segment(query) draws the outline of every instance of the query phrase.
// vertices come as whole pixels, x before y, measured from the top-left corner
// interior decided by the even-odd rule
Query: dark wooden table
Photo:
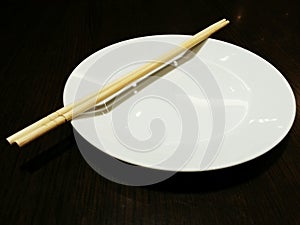
[[[104,179],[91,169],[81,156],[76,145],[70,125],[65,125],[20,150],[15,146],[10,146],[4,139],[9,135],[37,119],[62,106],[62,94],[65,82],[73,68],[90,54],[110,44],[134,37],[158,34],[193,34],[208,25],[224,17],[231,21],[231,25],[214,35],[215,38],[230,42],[250,50],[266,59],[278,68],[290,83],[297,98],[300,98],[300,43],[300,10],[298,1],[249,1],[222,1],[218,0],[204,1],[145,1],[129,0],[119,2],[106,0],[100,1],[31,1],[1,3],[0,12],[0,65],[1,127],[0,176],[0,225],[23,224],[173,224],[294,224],[300,224],[300,123],[298,114],[291,130],[281,143],[268,153],[250,162],[231,168],[211,172],[178,174],[165,182],[147,187],[133,187],[120,185]],[[300,110],[299,102],[296,109]]]

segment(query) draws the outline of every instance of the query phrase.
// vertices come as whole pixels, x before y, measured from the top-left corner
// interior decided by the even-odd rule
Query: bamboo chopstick
[[[111,83],[92,95],[86,97],[73,104],[64,107],[56,111],[27,127],[7,138],[7,141],[11,144],[16,143],[19,147],[23,146],[42,135],[62,124],[73,119],[81,113],[86,111],[107,98],[119,91],[133,82],[145,76],[156,69],[157,69],[180,54],[193,47],[206,39],[211,35],[228,24],[229,20],[222,19],[196,34],[191,38],[169,52],[166,53],[154,61],[146,64]]]

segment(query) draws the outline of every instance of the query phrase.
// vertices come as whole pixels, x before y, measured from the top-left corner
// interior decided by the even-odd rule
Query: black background
[[[0,8],[0,84],[1,108],[0,121],[1,125],[0,178],[0,224],[148,224],[296,224],[300,224],[300,159],[299,148],[300,124],[298,114],[291,130],[284,140],[270,152],[252,161],[236,167],[211,172],[178,174],[163,183],[147,187],[128,187],[111,182],[96,174],[87,164],[81,156],[73,137],[71,125],[65,125],[21,149],[9,145],[4,138],[62,106],[62,94],[65,82],[73,69],[85,58],[92,53],[111,44],[134,37],[158,34],[193,34],[220,19],[227,18],[232,23],[212,37],[235,44],[250,50],[268,60],[280,70],[293,88],[296,98],[300,96],[299,67],[300,55],[299,51],[300,17],[300,9],[298,1],[258,1],[242,0],[222,1],[218,0],[204,1],[162,1],[123,0],[119,2],[106,0],[70,1],[35,1],[1,3]]]

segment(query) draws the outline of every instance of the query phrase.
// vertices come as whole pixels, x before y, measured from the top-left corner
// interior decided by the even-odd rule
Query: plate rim
[[[280,136],[275,140],[267,147],[263,148],[259,151],[254,152],[257,154],[252,154],[242,160],[234,160],[229,163],[224,164],[220,166],[211,166],[202,169],[198,168],[187,168],[184,166],[177,172],[192,172],[209,171],[223,169],[239,165],[253,160],[257,158],[262,156],[270,151],[284,139],[290,131],[292,127],[295,120],[296,114],[296,99],[294,94],[292,88],[287,80],[279,70],[273,65],[268,61],[259,55],[243,47],[224,41],[212,38],[208,38],[208,39],[204,41],[217,42],[237,49],[241,51],[245,51],[246,53],[258,58],[260,60],[261,60],[277,72],[280,77],[282,82],[284,82],[285,86],[288,90],[290,95],[293,100],[293,104],[292,106],[293,110],[292,115],[293,115],[290,119],[286,129],[282,132]],[[188,38],[193,35],[169,34],[163,34],[161,35],[151,35],[139,37],[121,41],[107,46],[101,49],[97,50],[93,53],[88,56],[78,64],[70,74],[65,84],[63,94],[63,101],[66,106],[66,95],[67,86],[74,72],[83,64],[89,59],[104,51],[106,51],[112,48],[116,48],[119,46],[127,44],[129,42],[133,42],[156,38]],[[84,135],[74,125],[73,121],[71,121],[72,126],[78,133],[83,138],[93,146],[102,152],[110,156],[124,161],[133,164],[151,169],[157,170],[168,171],[175,171],[173,170],[169,170],[165,168],[160,168],[140,165],[135,163],[129,162],[116,156],[110,154],[100,149],[92,143],[91,143],[83,137]]]

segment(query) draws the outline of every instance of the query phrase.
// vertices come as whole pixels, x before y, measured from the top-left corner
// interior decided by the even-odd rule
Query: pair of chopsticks
[[[16,143],[20,148],[30,142],[62,124],[71,120],[80,114],[90,109],[101,102],[135,81],[143,77],[171,60],[175,57],[193,47],[206,39],[211,35],[228,24],[229,20],[223,19],[194,35],[194,36],[177,47],[161,56],[156,60],[148,63],[131,72],[109,84],[97,92],[80,100],[79,101],[64,107],[56,111],[27,127],[7,138],[7,141],[11,144]]]

